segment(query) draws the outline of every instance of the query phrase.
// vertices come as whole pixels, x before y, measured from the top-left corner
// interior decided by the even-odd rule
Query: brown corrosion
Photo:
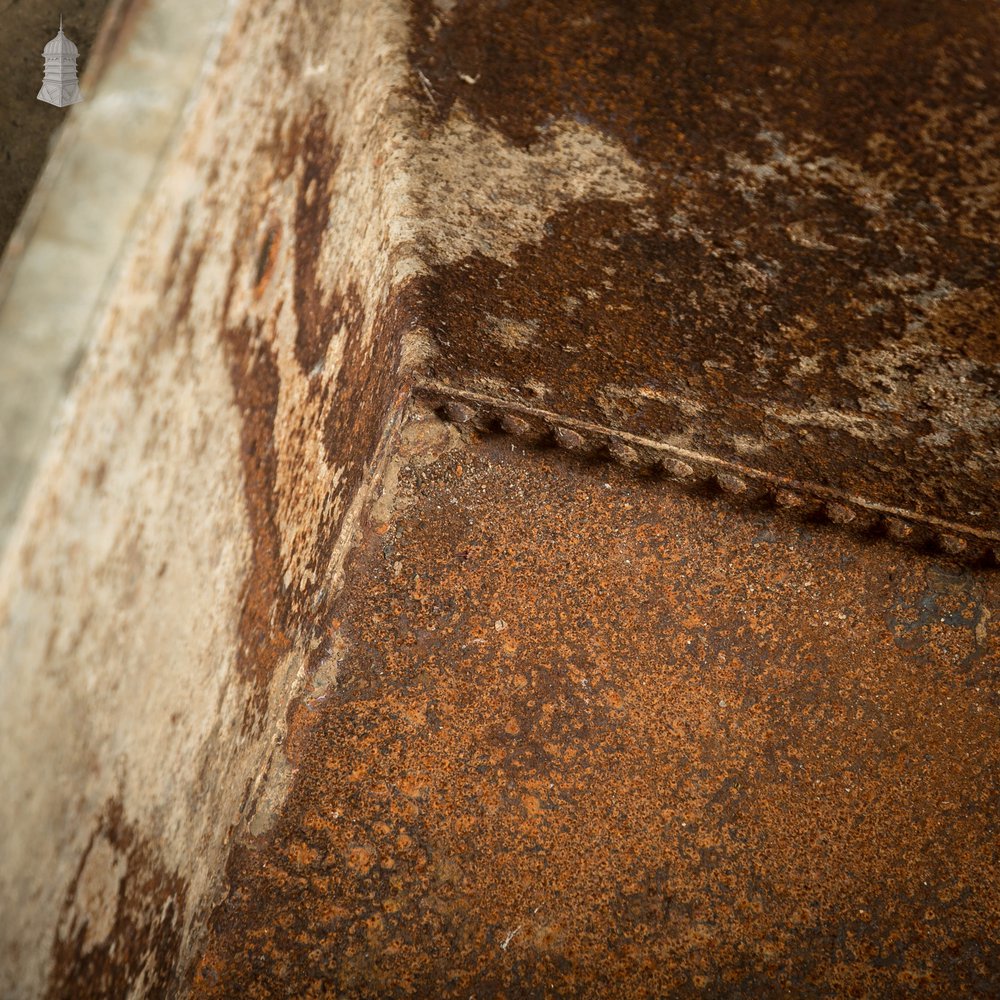
[[[328,463],[342,467],[341,495],[355,496],[378,451],[399,398],[397,371],[398,335],[407,322],[406,295],[391,295],[376,318],[369,342],[364,338],[366,314],[358,288],[348,281],[342,291],[328,290],[320,279],[319,250],[330,223],[332,187],[342,153],[329,136],[328,111],[318,104],[292,124],[290,145],[282,145],[278,131],[255,151],[259,156],[272,158],[279,180],[294,178],[297,187],[293,234],[292,295],[295,320],[294,357],[299,373],[307,379],[309,412],[297,414],[294,426],[277,427],[282,380],[278,358],[278,318],[282,305],[261,305],[261,315],[228,320],[222,334],[237,409],[241,415],[244,492],[252,546],[251,569],[243,591],[237,662],[239,675],[254,682],[255,693],[247,707],[247,727],[258,724],[267,701],[269,680],[297,637],[311,647],[321,640],[326,614],[326,590],[319,585],[348,510],[345,504],[313,512],[319,529],[300,577],[290,575],[282,555],[279,526],[282,491],[278,488],[279,432],[294,446],[317,434],[321,437]],[[276,223],[269,223],[251,275],[254,303],[261,303],[283,243]],[[249,210],[241,221],[241,235],[233,249],[224,313],[228,318],[245,269],[243,249],[259,221]],[[331,372],[325,369],[324,360],[339,341],[338,365]],[[322,414],[322,427],[312,424],[316,413]],[[189,298],[192,277],[185,279]],[[307,467],[295,471],[307,477]]]
[[[140,980],[148,998],[167,997],[169,986],[174,983],[187,893],[185,880],[165,868],[153,844],[125,819],[121,803],[111,799],[107,804],[82,856],[75,877],[67,890],[52,950],[52,969],[46,994],[47,1000],[83,1000],[127,995]]]
[[[606,197],[574,200],[551,212],[538,239],[522,243],[509,261],[478,253],[435,267],[426,292],[437,352],[427,374],[443,382],[532,403],[542,391],[546,409],[651,437],[683,440],[693,449],[893,506],[993,531],[1000,525],[995,484],[1000,466],[1000,347],[998,343],[1000,67],[1000,11],[989,0],[831,4],[782,0],[712,4],[545,0],[459,3],[418,3],[415,20],[413,92],[433,130],[464,114],[531,156],[540,155],[563,122],[584,126],[619,144],[642,170],[647,197],[628,202]],[[515,343],[489,335],[490,316],[539,333]],[[504,190],[501,179],[493,196],[516,203],[526,192]]]
[[[877,542],[864,546],[835,528],[778,520],[753,510],[733,518],[725,493],[710,499],[665,492],[626,469],[471,431],[450,451],[436,417],[419,414],[406,431],[395,513],[368,528],[335,609],[329,649],[339,651],[291,714],[286,750],[296,776],[270,830],[233,850],[228,899],[218,908],[193,987],[198,997],[451,997],[984,996],[1000,988],[1000,873],[997,869],[1000,740],[995,576]]]
[[[279,225],[273,225],[269,227],[259,253],[254,291],[255,298],[259,298],[265,291],[272,275],[280,246],[281,233]]]

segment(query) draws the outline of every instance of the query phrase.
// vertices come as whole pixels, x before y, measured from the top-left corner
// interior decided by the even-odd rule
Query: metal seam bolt
[[[607,446],[608,451],[612,458],[621,465],[633,467],[639,464],[640,461],[638,452],[631,446],[624,442],[617,439],[612,439]]]
[[[828,520],[837,525],[845,525],[850,523],[856,519],[856,513],[849,507],[841,503],[829,502],[824,507],[824,513]]]
[[[623,466],[636,467],[644,464],[641,455],[633,446],[619,439],[609,439],[606,444],[606,449],[611,458]],[[587,447],[587,439],[577,431],[569,427],[549,424],[556,445],[567,450],[580,452]],[[898,517],[885,515],[881,519],[883,530],[890,539],[901,542],[915,537],[915,525]],[[857,512],[846,504],[827,500],[823,505],[823,513],[830,522],[842,526],[857,521]],[[477,410],[459,400],[448,400],[443,407],[446,418],[457,424],[469,424],[477,418]],[[656,463],[665,474],[674,479],[689,479],[695,475],[695,469],[688,463],[676,457],[663,457]],[[956,556],[969,552],[968,540],[961,536],[940,531],[936,536],[937,547],[944,553]],[[735,496],[747,493],[749,485],[745,479],[727,472],[716,472],[712,477],[719,488],[728,494]],[[532,435],[533,429],[529,421],[514,413],[504,412],[499,417],[500,426],[508,433],[521,437]],[[776,488],[772,497],[776,506],[786,509],[804,508],[808,499],[792,489]],[[993,547],[988,551],[994,563],[1000,566],[1000,547]]]
[[[556,426],[553,430],[553,436],[558,446],[572,451],[582,450],[586,443],[584,437],[576,431],[566,427],[560,426]]]
[[[531,430],[531,425],[523,418],[515,414],[509,413],[504,413],[501,417],[501,426],[504,431],[519,437],[524,437],[530,434]]]
[[[666,474],[678,479],[686,479],[694,476],[694,470],[691,465],[675,458],[669,457],[661,460],[660,465]]]
[[[739,495],[744,494],[747,490],[747,483],[741,478],[730,473],[723,472],[715,473],[715,480],[719,487],[725,492],[731,495]]]
[[[797,493],[791,490],[782,488],[775,491],[774,497],[774,501],[777,506],[786,509],[792,509],[802,507],[804,503],[803,498]]]
[[[958,555],[964,552],[967,547],[967,543],[965,539],[959,536],[945,533],[940,533],[937,538],[938,544],[942,551],[950,555]]]
[[[472,421],[475,416],[475,412],[473,408],[463,403],[453,400],[445,403],[445,411],[448,418],[453,422],[457,424],[466,424]]]
[[[895,517],[887,517],[884,521],[884,526],[886,534],[892,539],[896,541],[904,541],[912,537],[914,533],[913,525],[908,522]]]

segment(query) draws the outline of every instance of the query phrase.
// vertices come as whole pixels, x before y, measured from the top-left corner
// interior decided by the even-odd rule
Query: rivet
[[[623,465],[628,466],[636,466],[639,462],[639,456],[636,450],[625,442],[615,439],[608,443],[608,451],[613,459]]]
[[[777,506],[787,509],[791,509],[803,506],[803,500],[800,495],[790,490],[784,489],[778,489],[774,495],[774,501]]]
[[[832,523],[840,525],[845,525],[850,523],[855,520],[856,516],[855,512],[849,507],[845,505],[837,503],[827,503],[824,508],[824,512],[826,516]]]
[[[666,473],[671,476],[680,479],[684,479],[693,476],[694,470],[690,465],[676,458],[665,458],[661,460],[661,466]]]
[[[715,475],[716,481],[720,488],[727,493],[734,495],[738,495],[746,492],[747,488],[747,484],[742,478],[728,473],[720,472]]]
[[[501,427],[508,433],[521,437],[527,436],[531,431],[531,426],[528,421],[521,417],[511,413],[504,413],[501,419]]]
[[[445,411],[449,419],[453,422],[459,424],[465,424],[470,422],[475,416],[475,411],[469,406],[460,402],[452,400],[445,405]]]
[[[585,439],[577,432],[569,428],[558,426],[553,431],[554,437],[558,445],[569,450],[579,450],[583,448],[585,444]]]
[[[897,541],[904,541],[912,537],[914,532],[912,524],[898,518],[890,517],[884,521],[886,534],[891,538]]]
[[[950,555],[958,555],[965,551],[967,547],[967,541],[959,536],[948,534],[940,534],[938,537],[938,544],[942,551]]]

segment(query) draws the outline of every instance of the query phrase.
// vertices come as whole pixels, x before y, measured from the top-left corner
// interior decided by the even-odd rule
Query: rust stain
[[[324,283],[320,280],[321,252],[322,242],[330,220],[332,181],[341,158],[341,150],[332,144],[326,128],[326,112],[318,106],[310,114],[297,154],[302,173],[295,209],[295,228],[294,305],[297,322],[296,353],[303,370],[310,372],[325,356],[330,339],[337,329],[337,323],[329,304],[323,301]],[[360,310],[360,303],[355,293],[352,305]],[[362,316],[351,316],[355,323],[360,323]]]
[[[245,266],[242,248],[251,238],[255,214],[249,211],[240,219],[241,235],[234,244],[224,315],[229,317],[222,336],[237,408],[241,414],[244,491],[252,546],[251,565],[242,596],[237,667],[240,676],[251,681],[255,693],[247,708],[246,727],[259,726],[275,669],[297,642],[314,653],[323,644],[329,601],[323,581],[349,506],[391,431],[391,413],[399,410],[405,390],[398,377],[399,338],[411,323],[413,289],[395,289],[371,317],[365,309],[360,288],[349,278],[337,289],[324,271],[323,243],[330,226],[334,179],[343,154],[330,135],[327,108],[315,104],[300,120],[276,124],[274,132],[257,151],[272,162],[277,180],[296,184],[293,232],[285,238],[276,224],[270,223],[251,275],[253,301],[260,303],[283,251],[292,254],[293,364],[281,360],[280,301],[260,314],[230,315]],[[332,490],[309,501],[308,510],[288,506],[291,491],[308,497],[316,491],[310,482],[281,482],[280,463],[292,468],[293,480],[309,475],[312,440],[321,441],[326,464],[338,473]],[[282,548],[282,531],[297,538],[293,568]],[[298,401],[282,410],[283,392]],[[282,128],[288,129],[289,142],[282,141]],[[295,396],[300,380],[306,391]]]
[[[1000,204],[997,200],[1000,17],[993,3],[795,4],[773,0],[751,5],[514,1],[502,4],[415,4],[412,95],[423,107],[429,135],[448,129],[461,112],[531,157],[561,121],[582,124],[622,145],[647,180],[646,200],[582,199],[564,205],[547,219],[541,239],[521,244],[512,261],[480,252],[432,269],[425,294],[436,353],[423,374],[454,387],[504,395],[512,403],[537,403],[541,391],[547,409],[638,435],[685,442],[684,446],[773,475],[813,481],[871,501],[990,531],[1000,526],[995,483],[1000,465],[1000,345],[997,337]],[[538,333],[521,341],[489,335],[496,324]],[[497,191],[513,203],[531,193]]]
[[[272,275],[281,245],[281,226],[275,223],[269,226],[259,253],[254,290],[254,299],[259,299],[265,291]]]
[[[187,894],[186,882],[162,864],[153,841],[126,819],[120,802],[111,799],[106,806],[80,860],[78,870],[66,894],[52,951],[52,967],[46,997],[77,1000],[124,996],[141,981],[145,997],[164,998],[178,975],[177,962]]]
[[[239,328],[225,330],[223,342],[228,358],[236,405],[242,416],[241,437],[244,495],[252,542],[251,565],[243,590],[236,665],[240,676],[253,682],[254,695],[248,702],[247,726],[259,717],[266,704],[267,684],[282,657],[289,651],[291,644],[287,589],[283,581],[279,533],[276,525],[278,496],[276,485],[277,461],[274,432],[280,381],[272,348],[260,337],[260,327],[248,323]]]
[[[773,519],[760,510],[728,517],[725,493],[711,499],[663,491],[624,468],[466,428],[460,451],[416,461],[431,414],[420,410],[404,439],[415,458],[400,474],[395,515],[369,526],[335,613],[337,676],[291,708],[286,751],[296,774],[270,831],[235,847],[229,865],[230,893],[215,915],[192,991],[198,997],[359,996],[912,996],[989,995],[1000,983],[996,803],[1000,794],[995,577],[877,541],[864,546],[832,527]]]
[[[222,333],[237,408],[242,418],[241,436],[244,495],[252,542],[251,565],[244,587],[238,636],[237,669],[240,676],[252,682],[253,695],[247,703],[245,727],[252,729],[260,723],[267,700],[269,682],[282,658],[290,652],[296,632],[297,588],[287,579],[281,551],[276,424],[282,382],[276,353],[274,312],[265,320],[247,317],[239,324],[227,326]],[[307,200],[304,187],[296,204],[293,294],[297,317],[296,354],[304,341],[312,344],[313,354],[324,352],[331,333],[321,306],[315,269],[319,242],[329,218],[329,185],[338,160],[325,129],[326,112],[314,106],[304,120],[293,123],[294,143],[283,151],[278,166],[280,175],[287,178],[301,168],[309,191]],[[258,259],[254,287],[256,299],[261,297],[268,270],[277,258],[276,238],[269,236],[265,263]],[[242,238],[235,243],[224,315],[228,316],[243,264]],[[248,237],[251,220],[245,216],[241,223]]]

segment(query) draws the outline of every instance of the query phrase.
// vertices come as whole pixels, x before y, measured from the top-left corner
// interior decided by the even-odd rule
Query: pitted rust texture
[[[435,266],[427,290],[436,354],[426,370],[431,378],[664,441],[892,507],[992,531],[1000,527],[995,481],[1000,473],[1000,348],[998,344],[1000,65],[1000,9],[988,0],[877,4],[760,3],[470,2],[420,4],[412,60],[430,135],[468,117],[536,160],[568,121],[618,143],[642,174],[645,197],[588,197],[557,204],[535,239],[522,242],[510,255],[478,251]],[[493,198],[515,205],[526,195],[497,178]]]
[[[236,848],[230,862],[231,887],[196,975],[195,997],[837,996],[922,997],[985,996],[1000,988],[1000,874],[997,863],[1000,745],[996,578],[881,543],[864,546],[827,528],[727,512],[728,503],[662,492],[624,469],[467,430],[461,447],[441,448],[442,425],[429,416],[408,426],[395,515],[368,528],[337,609],[324,679],[291,711],[287,752],[296,776],[270,831]]]

